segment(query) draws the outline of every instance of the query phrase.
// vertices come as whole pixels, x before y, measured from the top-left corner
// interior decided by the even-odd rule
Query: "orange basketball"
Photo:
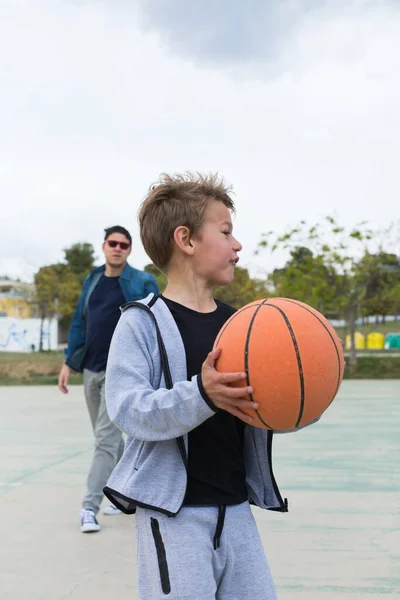
[[[222,350],[216,366],[218,372],[246,372],[247,380],[237,385],[250,385],[255,389],[250,399],[260,405],[256,412],[250,411],[255,418],[253,426],[276,430],[286,430],[304,426],[320,416],[335,398],[343,378],[344,360],[341,343],[335,331],[322,314],[302,302],[284,298],[272,298],[256,301],[245,306],[234,314],[225,324],[216,339],[214,347],[219,346]]]

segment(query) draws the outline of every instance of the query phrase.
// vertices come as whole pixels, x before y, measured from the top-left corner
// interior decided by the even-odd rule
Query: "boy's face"
[[[229,210],[222,202],[211,200],[205,212],[204,219],[201,229],[197,235],[192,237],[192,242],[194,246],[194,265],[196,274],[207,280],[210,285],[228,285],[233,279],[235,266],[239,259],[238,254],[243,246],[232,236],[232,223],[231,214]]]

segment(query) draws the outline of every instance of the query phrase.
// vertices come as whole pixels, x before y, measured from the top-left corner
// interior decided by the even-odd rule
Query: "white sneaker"
[[[85,533],[96,532],[100,530],[100,526],[97,521],[95,513],[91,510],[87,509],[81,509],[80,516],[81,532]]]
[[[112,516],[121,514],[121,510],[117,508],[117,507],[113,505],[110,505],[103,508],[103,514],[108,516]]]

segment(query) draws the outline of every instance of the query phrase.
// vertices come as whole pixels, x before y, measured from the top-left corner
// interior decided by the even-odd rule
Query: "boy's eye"
[[[223,234],[228,235],[230,235],[230,231],[223,231]]]

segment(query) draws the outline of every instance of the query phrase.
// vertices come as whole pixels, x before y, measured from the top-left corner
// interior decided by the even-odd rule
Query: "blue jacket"
[[[68,341],[68,346],[65,352],[65,361],[68,366],[75,371],[82,372],[83,368],[83,362],[85,351],[86,329],[86,315],[90,296],[100,279],[105,270],[105,264],[92,270],[85,280],[82,290],[70,327]],[[157,283],[155,279],[150,273],[133,268],[127,263],[119,279],[122,291],[127,302],[143,299],[151,293],[158,294],[159,292]]]

